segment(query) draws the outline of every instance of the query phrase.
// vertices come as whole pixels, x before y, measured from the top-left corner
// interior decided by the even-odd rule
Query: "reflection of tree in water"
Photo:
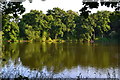
[[[14,43],[10,44],[11,43],[4,43],[6,44],[2,45],[2,52],[3,56],[2,54],[2,59],[5,59],[5,61],[3,61],[3,64],[8,63],[9,59],[14,60],[14,61],[18,61],[17,60],[19,56],[19,44],[18,43]],[[16,63],[18,62],[14,62]]]
[[[88,44],[72,43],[18,43],[20,44],[14,43],[10,43],[12,44],[6,44],[3,51],[4,55],[4,56],[8,61],[11,58],[13,60],[17,59],[19,56],[23,65],[26,66],[30,67],[32,69],[40,69],[40,70],[44,67],[42,66],[47,66],[48,70],[54,69],[54,72],[58,72],[64,70],[65,68],[70,69],[79,65],[84,67],[91,66],[98,68],[105,68],[114,67],[118,64],[117,63],[118,58],[116,57],[117,53],[117,46],[111,45],[113,46],[97,45],[93,44],[93,45]]]
[[[0,59],[2,56],[2,37],[1,26],[1,21],[0,22]],[[1,14],[1,13],[0,12],[0,14]],[[0,19],[1,20],[1,17]]]

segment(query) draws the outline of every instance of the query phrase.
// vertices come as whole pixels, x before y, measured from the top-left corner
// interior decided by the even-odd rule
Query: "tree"
[[[110,29],[110,24],[109,26],[110,21],[109,16],[110,18],[110,12],[108,11],[98,11],[97,13],[91,14],[89,18],[91,22],[90,24],[93,26],[94,30],[94,38],[95,36],[95,35],[99,37],[101,37],[105,36],[106,32],[108,32]]]
[[[35,40],[40,38],[40,37],[44,38],[43,37],[47,38],[49,36],[45,34],[50,34],[48,33],[50,28],[51,28],[50,24],[51,23],[47,21],[52,21],[50,19],[50,15],[48,18],[45,14],[44,15],[42,11],[32,10],[31,9],[30,13],[28,13],[22,16],[24,17],[22,18],[20,23],[19,23],[21,28],[19,29],[23,30],[24,28],[23,29],[24,25],[25,24],[26,24],[32,27],[32,31],[34,31],[35,32],[34,37]]]
[[[63,17],[63,22],[66,26],[66,29],[64,33],[64,38],[69,40],[70,39],[74,38],[73,37],[73,35],[75,39],[75,36],[74,36],[76,24],[75,23],[75,18],[78,17],[78,14],[72,11],[73,10],[68,10],[67,13],[66,12],[64,19]]]
[[[14,17],[17,17],[19,13],[20,15],[23,14],[25,12],[25,8],[23,7],[22,2],[11,2],[5,1],[4,3],[3,1],[1,5],[3,6],[1,8],[3,16],[4,15],[13,14]]]
[[[50,31],[50,35],[52,39],[57,39],[59,35],[59,38],[62,38],[64,33],[63,33],[65,29],[66,26],[62,23],[60,19],[56,19],[54,20],[56,21],[52,22]]]
[[[25,25],[24,34],[25,40],[33,40],[35,36],[34,35],[34,29],[33,31],[32,26],[28,25]]]
[[[52,10],[48,10],[46,15],[52,15],[54,19],[58,18],[62,19],[65,15],[67,13],[63,10],[57,7],[53,8]]]
[[[111,24],[110,22],[111,29],[110,37],[111,35],[111,37],[116,39],[119,40],[120,38],[120,12],[118,11],[114,11],[116,12],[111,13],[110,18]]]
[[[84,16],[86,19],[91,11],[88,9],[98,8],[101,3],[101,6],[105,6],[104,5],[108,7],[115,8],[116,11],[119,11],[120,9],[120,5],[119,7],[120,1],[118,0],[115,1],[111,0],[108,1],[104,0],[100,0],[100,2],[99,4],[99,0],[94,0],[96,1],[92,0],[83,0],[83,4],[84,6],[81,10],[80,8],[81,16]]]
[[[16,24],[13,20],[12,22],[12,17],[8,15],[3,16],[4,19],[3,20],[3,28],[2,26],[3,35],[2,35],[4,40],[9,40],[14,41],[18,40],[19,34],[19,28],[17,24],[17,22]],[[10,20],[11,20],[11,21],[10,22]]]
[[[18,16],[19,14],[23,14],[25,12],[25,8],[23,7],[22,2],[9,2],[6,0],[2,0],[4,1],[0,1],[0,7],[1,5],[0,10],[2,11],[2,15],[1,14],[0,17],[2,16],[2,21],[1,20],[2,24],[2,29],[3,33],[2,38],[5,40],[9,40],[14,41],[18,40],[19,36],[19,29],[18,24],[19,18],[18,20],[19,17]],[[9,14],[13,14],[13,16],[9,16]]]
[[[80,15],[79,19],[76,19],[80,21],[81,22],[76,21],[76,26],[75,31],[76,29],[76,35],[77,39],[80,39],[82,41],[88,41],[92,38],[93,34],[92,33],[94,30],[92,25],[91,24],[90,18],[89,20],[87,17],[87,19],[81,16]]]
[[[25,37],[22,39],[35,40],[33,39],[38,39],[40,36],[40,31],[42,27],[41,26],[39,20],[38,20],[42,13],[43,12],[40,12],[35,10],[31,10],[30,13],[25,13],[27,14],[23,15],[23,18],[21,20],[19,24],[20,30],[20,37]],[[31,37],[29,36],[31,35]],[[31,34],[30,33],[31,31]]]
[[[102,37],[103,39],[104,35],[106,37],[109,35],[107,33],[110,29],[110,24],[109,26],[110,22],[110,18],[109,20],[110,14],[110,12],[108,11],[97,11],[99,12],[90,15],[86,18],[82,16],[81,15],[78,19],[77,17],[76,24],[76,35],[78,39],[86,40],[90,40],[90,39],[94,40],[97,36],[99,38]]]
[[[66,30],[66,26],[63,21],[64,16],[65,18],[66,12],[65,11],[59,8],[53,8],[53,10],[48,10],[46,15],[49,16],[49,15],[53,16],[53,21],[51,23],[50,35],[52,39],[57,39],[58,35],[60,37],[58,38],[63,38],[64,32]]]

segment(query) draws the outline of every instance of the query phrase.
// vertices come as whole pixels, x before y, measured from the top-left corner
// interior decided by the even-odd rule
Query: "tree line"
[[[64,10],[57,7],[58,8],[49,9],[45,15],[42,11],[34,10],[32,10],[28,13],[24,14],[21,19],[19,16],[16,17],[5,14],[2,17],[2,26],[3,36],[2,34],[3,41],[5,40],[14,41],[21,40],[40,41],[50,41],[54,40],[58,41],[65,40],[86,41],[94,40],[98,40],[106,38],[107,39],[114,39],[119,40],[120,38],[120,12],[118,11],[111,12],[109,11],[99,11],[96,13],[92,13],[86,18],[78,13],[71,10],[65,11]]]

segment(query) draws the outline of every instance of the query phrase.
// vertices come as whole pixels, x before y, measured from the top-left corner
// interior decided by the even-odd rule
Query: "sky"
[[[82,8],[83,4],[82,6],[82,0],[48,0],[44,1],[40,0],[33,0],[32,4],[31,2],[30,4],[29,0],[25,0],[27,1],[23,2],[24,7],[26,8],[26,12],[25,13],[31,12],[29,11],[32,10],[42,10],[45,14],[48,9],[53,9],[54,7],[58,7],[66,11],[68,10],[72,10],[76,12],[80,12],[78,11]],[[99,9],[99,11],[103,10],[114,11],[114,9],[110,8],[105,7],[107,6],[101,6],[97,9],[92,9],[92,13],[94,13],[98,11]]]

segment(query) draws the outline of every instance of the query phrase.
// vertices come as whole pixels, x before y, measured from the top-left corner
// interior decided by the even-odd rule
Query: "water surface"
[[[2,58],[6,59],[3,62],[1,58],[0,78],[1,77],[5,78],[9,77],[13,77],[14,78],[19,76],[20,75],[25,76],[30,78],[33,77],[46,77],[65,78],[75,78],[78,76],[80,76],[82,78],[117,78],[118,76],[118,49],[120,45],[116,44],[94,44],[73,42],[73,43],[68,42],[64,43],[47,43],[41,42],[43,43],[38,42],[34,43],[6,43],[3,45],[2,52]]]

